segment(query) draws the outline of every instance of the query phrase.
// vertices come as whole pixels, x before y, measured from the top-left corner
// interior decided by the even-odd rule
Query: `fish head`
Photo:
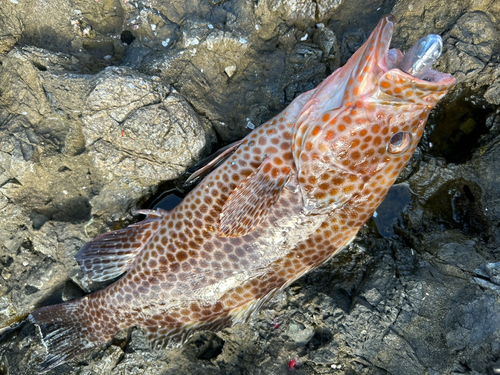
[[[383,180],[387,188],[393,183],[412,155],[422,135],[429,112],[455,83],[455,77],[429,68],[441,53],[430,56],[421,54],[414,48],[405,55],[399,50],[389,48],[395,21],[393,15],[384,16],[363,46],[354,54],[345,66],[337,70],[318,87],[303,108],[294,129],[293,140],[293,153],[306,213],[326,213],[344,204],[355,194],[360,192],[367,183],[382,173],[388,175]],[[425,38],[418,43],[427,43]]]

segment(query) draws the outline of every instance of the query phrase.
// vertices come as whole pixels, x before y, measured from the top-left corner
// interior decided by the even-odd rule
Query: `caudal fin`
[[[92,341],[86,326],[86,320],[82,318],[78,300],[56,305],[43,307],[35,311],[29,315],[29,319],[37,328],[43,344],[47,350],[49,354],[43,363],[40,372],[46,372],[69,360],[78,354],[97,346],[99,344]]]

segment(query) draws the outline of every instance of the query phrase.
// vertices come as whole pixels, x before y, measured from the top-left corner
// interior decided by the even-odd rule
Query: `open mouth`
[[[434,34],[430,34],[418,40],[412,48],[405,55],[398,49],[389,49],[385,55],[385,63],[387,70],[398,69],[404,74],[417,81],[424,81],[440,85],[451,86],[455,83],[454,77],[449,74],[440,72],[432,69],[432,67],[442,55],[443,44],[441,36]]]
[[[442,53],[443,42],[441,36],[434,34],[430,34],[418,40],[414,46],[404,55],[397,50],[391,50],[387,52],[386,62],[389,69],[396,68],[407,73],[415,78],[427,80],[431,79],[432,76],[427,74],[440,57]]]

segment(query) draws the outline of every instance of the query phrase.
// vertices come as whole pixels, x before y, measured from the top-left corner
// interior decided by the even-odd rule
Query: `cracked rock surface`
[[[353,243],[340,254],[278,294],[246,324],[215,332],[197,332],[179,349],[152,350],[140,329],[121,331],[108,345],[52,370],[50,374],[287,374],[290,360],[295,360],[294,374],[494,374],[500,372],[500,59],[500,2],[453,1],[269,0],[181,0],[144,2],[125,0],[73,1],[9,0],[0,5],[0,374],[35,374],[47,354],[33,326],[23,320],[37,307],[72,299],[105,286],[85,278],[74,259],[75,253],[90,239],[108,230],[120,228],[134,221],[133,214],[172,180],[216,148],[235,141],[278,112],[302,92],[312,89],[356,52],[384,13],[393,13],[397,20],[392,46],[406,51],[422,36],[435,32],[443,37],[445,51],[436,68],[455,75],[458,83],[431,115],[419,147],[375,219],[364,226]]]

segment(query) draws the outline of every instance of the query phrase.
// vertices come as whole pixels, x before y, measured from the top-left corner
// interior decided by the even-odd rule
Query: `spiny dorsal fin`
[[[190,172],[192,168],[195,170],[184,183],[184,185],[187,185],[199,178],[203,177],[209,173],[219,165],[231,155],[238,147],[242,142],[242,140],[239,140],[218,150],[218,151],[208,157],[203,159],[194,166],[187,171]]]
[[[146,219],[138,223],[131,225],[126,228],[102,234],[93,240],[84,245],[78,252],[75,257],[83,272],[91,279],[97,281],[105,281],[116,277],[127,271],[133,261],[137,255],[160,227],[160,220],[169,212],[159,209],[155,211],[151,210],[139,210],[135,212],[147,215]]]
[[[230,195],[223,207],[220,217],[219,235],[222,237],[236,237],[243,236],[251,232],[266,219],[273,206],[278,200],[290,174],[290,168],[286,167],[282,168],[275,167],[270,159],[266,158],[256,171],[249,175]]]

